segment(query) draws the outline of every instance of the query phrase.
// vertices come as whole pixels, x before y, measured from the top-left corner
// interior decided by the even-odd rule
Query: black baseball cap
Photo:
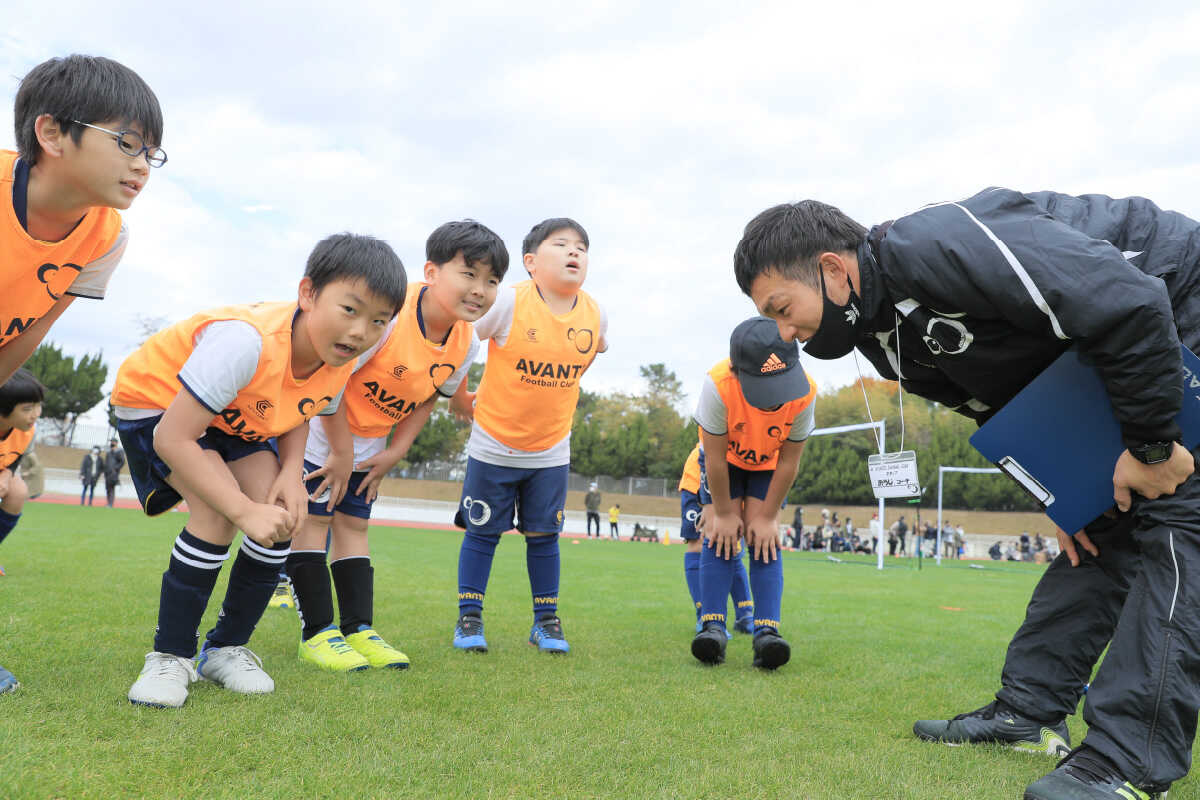
[[[730,339],[730,361],[744,396],[751,405],[760,409],[769,409],[797,399],[807,394],[810,388],[808,379],[800,363],[798,344],[794,341],[786,342],[780,337],[778,327],[773,320],[760,316],[743,321],[734,330]]]

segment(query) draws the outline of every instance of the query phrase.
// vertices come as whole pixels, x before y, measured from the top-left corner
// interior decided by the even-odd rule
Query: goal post
[[[940,566],[942,558],[943,528],[942,514],[943,506],[943,475],[947,472],[978,474],[1003,474],[999,468],[982,468],[938,465],[937,525],[935,552],[936,564]]]
[[[862,430],[878,429],[877,440],[880,454],[884,453],[886,436],[885,432],[886,420],[880,419],[879,421],[815,429],[810,433],[810,437],[821,435],[831,435]],[[884,548],[886,531],[885,516],[885,503],[883,499],[878,499],[878,513],[879,529],[876,533],[877,539],[876,543],[877,569],[882,570],[884,566]],[[939,484],[939,530],[940,526],[940,482]]]

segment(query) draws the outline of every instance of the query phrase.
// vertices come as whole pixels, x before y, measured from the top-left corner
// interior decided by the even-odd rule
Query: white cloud
[[[866,224],[888,219],[932,201],[968,195],[987,185],[1148,195],[1166,206],[1200,217],[1193,190],[1200,172],[1188,135],[1200,114],[1194,43],[1200,36],[1200,12],[1185,2],[1126,5],[1016,2],[987,6],[956,2],[750,5],[604,3],[557,11],[523,3],[409,7],[372,3],[343,8],[264,2],[177,7],[159,15],[153,32],[132,37],[128,21],[93,3],[21,0],[9,16],[26,21],[19,34],[0,35],[0,75],[18,76],[46,56],[74,51],[105,53],[138,68],[164,102],[169,161],[128,215],[131,246],[103,305],[78,303],[51,335],[73,352],[102,348],[115,362],[134,344],[138,312],[178,319],[209,305],[292,296],[309,248],[321,237],[344,228],[387,238],[415,275],[428,231],[449,218],[476,217],[503,234],[514,257],[509,282],[520,279],[519,240],[533,223],[547,216],[575,215],[593,236],[589,287],[610,313],[612,350],[597,360],[583,384],[593,390],[637,388],[639,364],[664,361],[694,394],[707,367],[726,353],[728,331],[754,310],[732,282],[731,253],[747,219],[770,204],[812,196],[836,204]],[[844,384],[857,375],[852,360],[805,363],[823,385]],[[7,103],[0,124],[12,128]]]

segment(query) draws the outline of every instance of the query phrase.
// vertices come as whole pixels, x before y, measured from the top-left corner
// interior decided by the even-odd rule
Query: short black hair
[[[19,368],[0,388],[0,416],[8,416],[12,414],[17,405],[25,403],[40,403],[44,401],[45,388],[27,369]]]
[[[509,263],[509,255],[503,240],[488,227],[472,219],[444,223],[432,232],[426,242],[426,260],[440,266],[452,260],[461,251],[467,264],[485,264],[498,279],[504,279]]]
[[[162,146],[163,115],[156,95],[137,73],[116,61],[98,56],[70,55],[48,60],[34,67],[22,80],[17,92],[14,109],[14,125],[19,155],[30,164],[36,164],[41,151],[35,132],[35,120],[43,114],[50,114],[63,131],[78,144],[85,128],[74,122],[91,123],[113,120],[138,127],[147,145]]]
[[[590,247],[588,235],[585,229],[577,222],[570,218],[560,217],[545,220],[535,225],[525,237],[522,246],[522,255],[534,253],[541,244],[555,232],[564,229],[573,229],[582,239],[585,247]]]
[[[734,271],[739,288],[748,296],[754,279],[768,271],[799,281],[815,289],[820,285],[816,258],[823,252],[854,252],[866,235],[866,228],[853,220],[836,207],[813,200],[804,200],[797,203],[776,205],[760,213],[747,224],[734,256]]]
[[[308,259],[305,272],[317,292],[336,280],[364,281],[370,291],[388,300],[397,312],[403,304],[407,288],[407,276],[401,260],[386,242],[371,236],[348,233],[338,233],[325,238],[315,246]]]

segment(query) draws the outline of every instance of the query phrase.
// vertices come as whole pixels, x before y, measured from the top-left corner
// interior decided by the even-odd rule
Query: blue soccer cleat
[[[487,644],[484,635],[483,622],[480,616],[472,614],[463,614],[459,619],[455,627],[453,647],[471,652],[487,653]]]
[[[734,625],[734,630],[739,633],[754,634],[754,620],[753,613],[737,618]]]
[[[20,685],[14,675],[5,668],[0,667],[0,694],[13,691]]]
[[[561,622],[558,617],[552,614],[548,614],[540,617],[535,621],[531,629],[529,640],[530,644],[536,646],[540,652],[565,654],[569,652],[570,648],[563,633]]]

